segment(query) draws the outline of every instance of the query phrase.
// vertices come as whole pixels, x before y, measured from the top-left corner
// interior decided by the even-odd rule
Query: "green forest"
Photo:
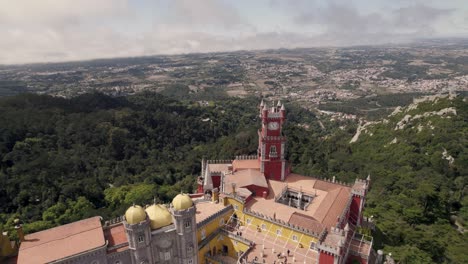
[[[18,217],[23,221],[26,234],[95,215],[100,215],[107,219],[121,215],[129,205],[150,203],[155,197],[159,202],[168,203],[178,192],[193,192],[202,158],[230,159],[239,154],[254,154],[258,143],[256,134],[259,124],[257,108],[259,98],[220,98],[206,106],[201,106],[195,101],[180,101],[157,93],[144,93],[126,97],[112,97],[98,93],[91,93],[68,99],[40,95],[26,94],[0,98],[0,229],[13,231],[13,220]],[[462,226],[468,222],[468,199],[467,193],[468,157],[468,105],[465,99],[459,97],[453,100],[441,99],[435,102],[426,102],[368,126],[355,143],[349,143],[358,125],[352,122],[340,123],[321,120],[325,128],[321,127],[314,114],[293,103],[286,103],[288,121],[284,131],[288,138],[288,158],[292,163],[294,172],[321,178],[335,176],[340,180],[350,182],[370,174],[372,179],[371,190],[368,196],[365,214],[374,217],[377,227],[373,235],[376,248],[383,248],[402,263],[468,263],[466,251],[468,243],[467,235],[457,230],[456,224]],[[450,114],[440,116],[428,113],[450,107],[456,109],[456,115]],[[407,115],[419,117],[407,121],[404,128],[395,130],[396,125]],[[449,154],[454,160],[445,159]]]

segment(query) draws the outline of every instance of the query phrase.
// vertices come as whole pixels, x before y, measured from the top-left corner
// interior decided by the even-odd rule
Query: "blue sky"
[[[451,37],[468,37],[468,0],[394,0],[390,1],[376,0],[249,0],[66,0],[0,0],[0,64],[61,61],[159,54],[172,54],[250,49],[289,48],[301,47],[361,45],[406,42],[418,38]]]

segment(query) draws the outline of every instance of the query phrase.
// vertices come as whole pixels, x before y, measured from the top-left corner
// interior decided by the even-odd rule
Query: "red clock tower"
[[[260,164],[260,169],[267,179],[283,181],[289,172],[285,158],[286,138],[282,133],[282,127],[285,121],[285,107],[279,100],[276,106],[269,107],[262,101],[260,105],[260,115],[262,122],[262,127],[258,132],[259,138],[258,157]]]

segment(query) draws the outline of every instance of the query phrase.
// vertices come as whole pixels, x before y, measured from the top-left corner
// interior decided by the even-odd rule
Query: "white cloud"
[[[250,4],[246,1],[235,5],[231,2],[212,0],[171,0],[147,1],[154,6],[143,7],[154,11],[145,13],[128,0],[0,0],[0,64],[76,60],[108,57],[219,51],[246,49],[288,48],[328,45],[371,44],[402,41],[417,37],[445,35],[461,36],[468,33],[467,7],[457,9],[452,5],[432,7],[431,2],[424,3],[409,1],[399,1],[390,9],[363,9],[346,1],[337,0],[331,1],[297,0],[292,4],[281,1],[273,1],[264,5],[265,13],[275,9],[274,15],[278,13],[284,15],[276,21],[262,22],[262,26],[254,24],[259,18],[252,19],[243,8],[249,8]],[[275,27],[280,21],[289,21],[279,27]],[[271,28],[264,26],[271,22]]]

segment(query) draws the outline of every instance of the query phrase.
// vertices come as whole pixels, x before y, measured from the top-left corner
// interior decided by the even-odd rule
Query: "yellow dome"
[[[184,210],[189,208],[192,207],[193,203],[192,199],[186,194],[179,194],[173,199],[172,204],[175,210]]]
[[[146,218],[146,214],[142,207],[137,205],[133,205],[126,210],[125,217],[126,221],[130,224],[137,224],[145,220]]]
[[[154,204],[145,209],[145,210],[151,222],[150,225],[151,225],[151,229],[157,229],[171,224],[172,222],[172,216],[168,210],[164,205],[158,205]]]

